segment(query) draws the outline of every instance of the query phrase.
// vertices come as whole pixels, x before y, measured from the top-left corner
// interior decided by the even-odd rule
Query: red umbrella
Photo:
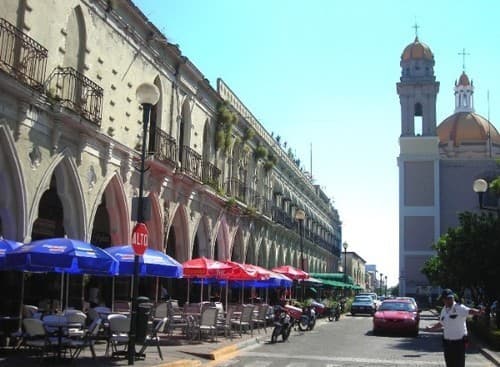
[[[182,264],[184,277],[189,278],[223,278],[224,274],[230,273],[233,267],[223,262],[211,259],[205,257],[201,257],[196,259],[188,260]]]
[[[249,280],[263,280],[269,278],[269,274],[265,274],[260,270],[259,270],[257,266],[249,264],[243,264],[227,260],[226,259],[225,264],[229,265],[233,268],[230,273],[224,275],[223,279],[232,280],[238,280],[242,281]],[[264,271],[265,269],[260,268]]]
[[[277,267],[272,269],[272,271],[282,274],[283,274],[294,280],[306,279],[310,277],[308,273],[304,271],[288,265],[282,265],[284,266]]]
[[[189,260],[182,264],[183,268],[183,273],[184,277],[189,278],[223,278],[225,273],[226,274],[232,271],[232,266],[229,265],[222,262],[204,257],[200,257],[195,259]],[[203,301],[203,281],[201,284],[201,301]],[[188,285],[188,302],[189,300],[189,282]]]

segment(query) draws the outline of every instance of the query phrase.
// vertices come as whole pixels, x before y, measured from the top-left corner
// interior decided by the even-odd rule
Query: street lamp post
[[[156,104],[159,98],[159,91],[155,85],[147,83],[143,83],[137,87],[136,94],[137,101],[142,105],[143,111],[143,116],[142,120],[143,128],[143,135],[141,151],[139,193],[137,209],[137,223],[144,223],[144,200],[143,196],[144,184],[145,162],[147,135],[151,109],[154,104]],[[128,348],[128,364],[133,366],[135,359],[135,349],[137,325],[137,310],[138,306],[137,302],[139,287],[139,255],[136,253],[134,257],[134,271],[132,280],[133,284],[130,328]]]
[[[380,273],[380,293],[379,291],[380,296],[382,295],[383,279],[383,273]]]
[[[477,193],[480,209],[485,210],[496,212],[499,217],[500,215],[500,206],[498,205],[495,207],[483,205],[484,195],[490,186],[491,187],[486,180],[482,179],[478,179],[473,182],[473,191]]]
[[[304,261],[303,250],[303,234],[304,228],[305,212],[301,209],[297,209],[295,213],[295,218],[297,221],[299,226],[300,246],[300,266],[302,271],[305,271]],[[302,302],[304,299],[304,280],[302,280],[301,294]]]
[[[346,242],[343,243],[344,255],[344,264],[343,273],[344,283],[346,286],[347,282],[347,261],[346,252],[348,247],[348,243]]]
[[[387,297],[387,275],[385,275],[385,297]]]

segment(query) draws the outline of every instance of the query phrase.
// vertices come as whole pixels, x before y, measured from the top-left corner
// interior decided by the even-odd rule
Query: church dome
[[[413,43],[409,44],[404,50],[401,56],[401,60],[404,61],[412,59],[420,59],[433,60],[434,56],[432,52],[429,47],[425,44],[419,41],[418,37],[416,37]]]
[[[444,120],[437,128],[437,133],[441,144],[447,144],[452,141],[455,147],[465,143],[486,143],[488,139],[488,134],[491,133],[491,141],[494,143],[500,143],[500,135],[496,128],[485,118],[473,112],[457,112]]]

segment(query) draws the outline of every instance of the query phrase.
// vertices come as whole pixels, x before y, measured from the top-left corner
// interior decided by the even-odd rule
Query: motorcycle
[[[304,306],[302,314],[298,323],[298,326],[301,331],[313,330],[314,327],[316,322],[316,313],[313,307],[309,306]]]
[[[341,307],[339,303],[336,303],[336,305],[331,307],[327,308],[327,311],[326,311],[328,319],[330,322],[334,320],[337,321],[339,320],[341,313]]]
[[[289,336],[294,322],[292,317],[287,313],[286,309],[278,305],[275,309],[274,324],[274,328],[271,337],[271,343],[276,343],[280,334],[283,341],[287,340]]]

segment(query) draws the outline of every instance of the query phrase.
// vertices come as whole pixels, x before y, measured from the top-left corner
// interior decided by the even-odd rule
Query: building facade
[[[129,243],[134,222],[130,219],[132,198],[138,196],[139,178],[138,168],[142,143],[142,108],[136,100],[136,88],[145,81],[153,84],[160,90],[160,99],[152,109],[147,139],[145,192],[152,210],[146,222],[149,232],[149,246],[165,252],[181,262],[200,256],[258,264],[269,268],[284,264],[300,266],[300,234],[294,216],[297,209],[305,210],[302,254],[309,271],[337,271],[341,248],[341,222],[337,211],[328,197],[304,172],[221,79],[213,86],[168,37],[161,33],[130,0],[117,2],[101,0],[52,0],[49,7],[45,2],[26,0],[4,0],[0,12],[0,230],[3,237],[27,243],[37,239],[66,236],[91,242],[104,248]]]
[[[421,272],[424,262],[435,253],[431,246],[450,228],[458,225],[458,213],[465,211],[477,211],[479,206],[476,193],[472,189],[474,179],[483,178],[489,181],[498,175],[499,170],[496,161],[500,156],[500,136],[494,125],[487,119],[475,112],[473,101],[474,85],[464,70],[454,84],[455,111],[438,125],[436,117],[436,100],[440,85],[434,74],[434,55],[429,47],[415,38],[404,50],[401,56],[401,77],[397,85],[397,92],[400,98],[401,110],[401,135],[399,139],[400,153],[398,158],[399,176],[399,289],[400,295],[418,296],[439,291],[430,287],[428,280]]]

